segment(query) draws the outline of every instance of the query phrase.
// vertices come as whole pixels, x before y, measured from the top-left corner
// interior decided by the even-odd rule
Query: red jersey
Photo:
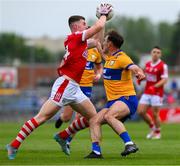
[[[147,94],[151,94],[152,96],[152,93],[148,90],[149,88],[150,87],[154,85],[158,82],[163,78],[168,78],[168,70],[167,66],[162,60],[158,60],[154,65],[151,61],[146,63],[145,68],[146,80],[146,84],[144,93]],[[159,95],[157,96],[163,97],[164,91],[164,87],[162,86],[158,88],[156,88],[154,95]]]
[[[85,31],[81,32],[76,32],[68,36],[64,43],[64,45],[66,49],[66,53],[63,58],[63,63],[58,69],[58,73],[61,77],[61,75],[66,75],[74,80],[78,83],[80,82],[82,75],[86,65],[87,59],[87,42],[88,41],[84,40]]]

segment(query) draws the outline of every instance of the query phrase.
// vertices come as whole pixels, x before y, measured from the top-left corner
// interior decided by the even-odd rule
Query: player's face
[[[88,28],[88,27],[85,20],[82,19],[77,22],[77,27],[78,31],[82,31]]]
[[[153,48],[151,52],[152,60],[153,61],[155,62],[160,59],[161,55],[161,50],[156,48],[154,48],[154,50]]]
[[[106,36],[103,43],[103,53],[108,54],[109,52],[109,45],[108,36]]]

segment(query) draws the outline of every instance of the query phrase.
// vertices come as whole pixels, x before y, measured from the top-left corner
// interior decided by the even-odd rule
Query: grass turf
[[[147,126],[143,123],[126,123],[127,128],[132,139],[138,146],[140,150],[136,154],[132,154],[124,158],[120,156],[120,153],[124,148],[123,144],[119,137],[107,126],[103,126],[103,138],[101,147],[104,158],[99,160],[95,159],[83,159],[91,150],[91,143],[89,137],[89,133],[87,129],[78,133],[72,143],[71,148],[72,152],[70,156],[66,156],[59,148],[59,145],[52,139],[54,132],[55,134],[58,130],[54,128],[54,123],[49,123],[45,124],[37,129],[32,135],[25,140],[18,152],[16,159],[11,161],[7,157],[7,153],[5,149],[5,145],[11,141],[16,135],[20,128],[22,124],[16,123],[0,123],[0,165],[180,165],[180,139],[179,124],[166,124],[162,125],[162,140],[146,140],[145,136],[148,130]],[[61,127],[64,128],[65,126]]]

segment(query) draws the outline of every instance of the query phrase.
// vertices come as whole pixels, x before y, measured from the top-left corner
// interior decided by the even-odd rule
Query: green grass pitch
[[[103,126],[103,138],[101,147],[104,158],[99,160],[95,159],[83,159],[83,157],[89,153],[91,149],[91,143],[89,137],[89,133],[87,129],[78,133],[72,143],[71,148],[72,152],[70,156],[67,156],[62,153],[58,145],[52,138],[53,136],[58,130],[54,128],[54,123],[47,123],[40,127],[29,137],[25,141],[22,145],[18,152],[16,159],[11,161],[7,159],[7,154],[5,150],[5,145],[11,141],[16,135],[20,128],[23,123],[0,123],[0,165],[180,165],[180,124],[166,124],[162,125],[162,140],[146,140],[145,136],[148,130],[147,126],[142,122],[140,123],[126,123],[127,128],[131,136],[132,140],[136,142],[140,150],[136,154],[132,154],[124,158],[120,156],[120,153],[124,148],[123,144],[119,137],[107,126]],[[64,128],[65,126],[61,127]]]

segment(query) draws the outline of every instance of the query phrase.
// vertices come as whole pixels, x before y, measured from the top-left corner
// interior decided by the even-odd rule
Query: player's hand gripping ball
[[[108,21],[109,20],[113,17],[114,13],[113,10],[113,6],[110,4],[101,4],[101,5],[97,7],[96,11],[96,15],[98,19],[99,18],[103,15],[106,15]]]

